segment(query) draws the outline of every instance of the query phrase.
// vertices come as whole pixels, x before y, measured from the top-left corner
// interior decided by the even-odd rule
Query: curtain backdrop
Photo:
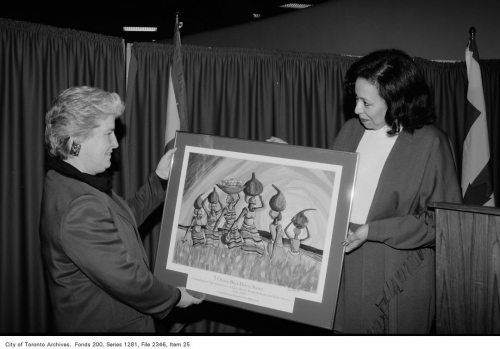
[[[183,45],[182,50],[191,132],[263,141],[273,135],[296,145],[324,148],[329,146],[345,121],[354,116],[354,101],[345,95],[343,78],[348,68],[356,58],[329,54],[314,54],[238,48],[217,48]],[[156,164],[162,154],[168,87],[168,72],[173,50],[171,45],[142,43],[133,45],[127,97],[127,143],[130,165],[125,173],[129,190],[136,190]],[[456,157],[458,170],[461,170],[462,144],[465,136],[463,123],[466,107],[467,80],[465,63],[440,63],[416,58],[433,92],[438,118],[437,125],[449,134]],[[263,316],[206,302],[201,305],[178,313],[188,323],[182,332],[189,333],[253,332],[275,334],[305,333],[324,334],[323,330]],[[500,61],[482,61],[482,68],[488,114],[491,136],[499,131],[498,117],[500,112],[498,106]],[[152,265],[155,261],[163,206],[156,213],[141,230]],[[490,136],[493,163],[493,178],[499,178],[498,158],[500,147],[495,137]],[[497,179],[495,189],[499,193],[500,185]]]
[[[125,65],[122,39],[28,23],[0,19],[0,128],[2,145],[1,152],[0,254],[0,333],[40,333],[48,330],[50,317],[50,305],[45,285],[39,239],[39,217],[44,175],[44,114],[50,103],[62,90],[75,85],[90,85],[116,92],[125,98]],[[120,177],[118,171],[114,177]]]
[[[1,79],[0,100],[2,143],[0,259],[0,333],[37,333],[47,331],[50,308],[45,287],[38,235],[39,213],[44,173],[44,152],[43,148],[44,112],[52,100],[61,90],[74,85],[93,85],[125,96],[125,68],[124,49],[121,39],[27,23],[0,20],[0,73]],[[324,148],[329,146],[345,121],[353,115],[353,101],[346,99],[342,82],[345,72],[356,58],[329,54],[313,54],[251,49],[213,48],[184,45],[182,49],[191,132],[263,141],[272,135],[282,138],[295,145]],[[116,125],[120,146],[113,164],[115,190],[126,197],[136,191],[156,165],[163,153],[165,119],[168,87],[168,71],[173,49],[171,45],[142,43],[133,45],[126,99],[126,113]],[[296,333],[325,334],[323,330],[206,302],[176,314],[187,322],[184,333],[240,333],[287,334]],[[461,164],[467,85],[465,63],[438,63],[416,58],[416,62],[422,69],[434,93],[439,126],[449,133],[460,171]],[[500,60],[481,61],[489,130],[495,195],[500,198],[499,165],[500,144],[497,135],[500,130]],[[152,264],[156,256],[162,212],[161,206],[140,229]]]

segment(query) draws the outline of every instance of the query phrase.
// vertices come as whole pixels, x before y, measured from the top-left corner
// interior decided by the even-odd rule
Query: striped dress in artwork
[[[193,246],[193,247],[200,246],[205,244],[205,238],[202,231],[201,226],[201,220],[199,220],[195,219],[195,224],[191,229],[191,235]]]
[[[241,237],[243,238],[243,244],[241,247],[242,250],[249,253],[254,253],[258,254],[262,257],[264,254],[265,246],[261,237],[254,223],[255,212],[247,211],[245,214],[245,218],[240,230]]]
[[[207,223],[205,229],[206,245],[211,246],[218,247],[220,243],[220,236],[219,232],[215,229],[215,226],[217,222],[217,216],[216,216],[209,214],[207,219]]]
[[[231,210],[228,206],[224,214],[225,222],[222,228],[223,232],[228,234],[227,241],[227,245],[229,249],[242,247],[242,241],[241,236],[236,225],[234,227],[233,225],[236,219],[236,211],[234,207]],[[231,229],[232,225],[234,228]]]

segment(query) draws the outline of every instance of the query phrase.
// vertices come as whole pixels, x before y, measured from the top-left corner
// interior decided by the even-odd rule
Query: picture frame
[[[176,286],[183,286],[195,296],[205,295],[205,300],[323,328],[333,329],[333,325],[344,254],[342,243],[348,230],[353,192],[359,154],[346,152],[183,132],[176,133],[175,146],[177,150],[173,157],[172,167],[167,189],[154,274],[163,281]]]

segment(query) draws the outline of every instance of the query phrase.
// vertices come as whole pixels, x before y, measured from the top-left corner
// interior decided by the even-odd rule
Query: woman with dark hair
[[[385,102],[386,112],[378,121],[390,128],[386,131],[390,135],[397,135],[403,126],[405,131],[411,133],[415,130],[434,123],[436,119],[433,109],[429,88],[417,66],[409,56],[402,51],[392,49],[376,51],[356,61],[350,68],[346,74],[345,81],[347,92],[352,95],[356,95],[356,83],[361,86],[365,82],[376,87],[379,96]],[[365,123],[366,118],[359,119],[367,129],[379,128]],[[355,114],[360,115],[358,108]]]
[[[373,52],[357,60],[349,69],[346,75],[345,82],[348,93],[355,97],[356,103],[354,110],[358,117],[348,120],[334,141],[332,149],[341,151],[356,152],[360,154],[351,212],[351,222],[345,242],[345,256],[334,325],[334,331],[344,333],[376,333],[425,334],[430,332],[435,314],[435,233],[429,222],[428,204],[435,202],[461,203],[461,193],[452,152],[448,136],[436,126],[432,125],[435,120],[429,89],[420,71],[410,56],[401,50],[390,49]],[[273,137],[269,141],[280,141]]]
[[[359,153],[360,157],[351,214],[351,224],[345,244],[346,254],[340,289],[334,330],[345,333],[371,332],[376,333],[423,334],[429,333],[435,316],[435,234],[429,223],[427,205],[433,202],[461,203],[461,194],[453,156],[448,137],[444,132],[432,124],[435,120],[429,89],[420,71],[411,58],[404,52],[392,49],[376,51],[356,61],[347,72],[345,81],[348,92],[356,98],[355,112],[359,117],[347,122],[335,140],[332,149]]]
[[[155,332],[153,318],[160,320],[166,317],[173,307],[185,307],[202,302],[185,291],[184,287],[174,287],[156,278],[151,272],[137,227],[164,201],[166,184],[170,174],[170,162],[175,149],[168,152],[163,156],[143,187],[131,198],[124,200],[112,190],[111,177],[106,170],[111,164],[111,153],[119,146],[115,134],[115,119],[123,113],[125,106],[118,94],[91,87],[84,86],[68,88],[53,101],[46,114],[45,144],[50,157],[46,163],[47,172],[45,177],[42,201],[40,232],[42,253],[53,310],[54,332]]]

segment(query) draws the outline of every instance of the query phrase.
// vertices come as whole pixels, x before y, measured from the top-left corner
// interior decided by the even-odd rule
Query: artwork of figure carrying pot
[[[331,234],[329,218],[336,173],[332,171],[266,162],[253,161],[213,155],[191,153],[185,171],[182,189],[182,203],[178,211],[177,230],[173,252],[172,262],[189,267],[310,292],[316,291],[324,257],[324,249],[328,240],[327,234]]]
[[[187,229],[182,242],[187,242],[190,234],[192,246],[205,246],[221,247],[225,246],[230,249],[240,249],[247,253],[252,253],[262,256],[266,255],[272,259],[276,248],[286,248],[291,255],[305,254],[311,258],[319,259],[322,251],[310,248],[300,251],[304,243],[312,237],[308,227],[309,220],[305,213],[313,208],[304,209],[295,214],[284,230],[281,224],[282,218],[282,213],[286,208],[286,199],[284,193],[276,186],[272,184],[277,193],[269,200],[271,222],[267,231],[257,229],[255,222],[256,215],[267,208],[262,196],[264,187],[252,172],[252,178],[243,184],[242,181],[232,178],[223,179],[215,185],[226,194],[226,205],[223,205],[215,188],[203,199],[203,193],[199,195],[194,204],[193,218],[189,226],[179,225],[179,229]],[[247,204],[237,216],[236,206],[240,200],[242,191]],[[294,228],[292,232],[287,231],[293,223]],[[301,238],[303,231],[307,232],[306,236]],[[206,217],[206,223],[203,224],[202,217]],[[313,254],[320,254],[315,258]]]

